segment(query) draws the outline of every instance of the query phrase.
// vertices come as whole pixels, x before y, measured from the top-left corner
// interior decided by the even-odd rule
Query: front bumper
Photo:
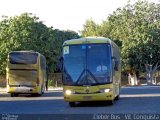
[[[8,85],[7,88],[7,92],[10,93],[29,93],[27,94],[34,93],[39,93],[40,89],[40,87],[39,86],[33,87],[19,86],[21,87],[12,87]]]
[[[64,100],[67,102],[74,102],[89,101],[101,101],[114,100],[114,97],[112,92],[107,92],[109,93],[102,93],[88,94],[74,94],[68,95],[64,94]]]

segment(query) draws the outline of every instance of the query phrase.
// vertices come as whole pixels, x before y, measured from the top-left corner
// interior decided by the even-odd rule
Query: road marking
[[[123,98],[124,96],[124,98],[127,97],[160,97],[160,94],[122,94],[119,96]]]
[[[122,87],[122,89],[139,89],[152,88],[160,88],[160,86],[124,86],[126,87]]]
[[[6,97],[0,98],[0,101],[34,101],[39,100],[37,101],[42,100],[62,100],[65,98],[63,96],[53,97],[49,97],[43,96],[45,97],[11,97],[13,98],[9,97]]]

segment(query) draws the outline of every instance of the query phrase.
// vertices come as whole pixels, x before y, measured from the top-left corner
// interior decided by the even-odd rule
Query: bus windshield
[[[25,52],[11,52],[9,55],[9,60],[11,64],[36,64],[37,63],[37,59],[38,55],[37,53]]]
[[[111,55],[110,44],[86,44],[84,45],[74,45],[64,46],[63,50],[63,54],[64,62],[63,60],[64,65],[63,76],[63,81],[64,85],[90,85],[105,84],[111,82],[110,76],[111,78]]]

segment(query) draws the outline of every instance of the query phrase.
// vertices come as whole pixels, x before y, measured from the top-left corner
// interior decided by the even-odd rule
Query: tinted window
[[[102,83],[111,82],[110,76],[111,68],[111,56],[110,45],[104,45],[101,44],[97,45],[88,45],[87,54],[87,69],[93,74],[96,79],[98,83]]]
[[[72,83],[76,82],[78,78],[82,72],[85,66],[84,67],[85,63],[85,52],[86,46],[80,45],[75,45],[73,46],[64,46],[63,50],[64,64],[64,71],[65,71],[63,76],[66,82],[72,82]]]
[[[86,45],[76,45],[64,46],[63,50],[64,66],[63,79],[63,83],[69,85],[83,85],[102,84],[111,82],[111,48],[110,44],[88,44]]]
[[[9,60],[11,64],[36,64],[37,63],[37,59],[38,55],[37,53],[25,52],[11,52],[9,55]]]

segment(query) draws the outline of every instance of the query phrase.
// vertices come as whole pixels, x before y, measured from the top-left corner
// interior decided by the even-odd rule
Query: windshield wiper
[[[81,79],[85,72],[88,72],[96,83],[96,84],[100,84],[99,83],[95,76],[87,69],[83,69],[83,70],[80,75],[79,78],[78,78],[76,83],[74,84],[76,85],[80,85],[78,83],[82,80],[84,79]],[[86,81],[88,81],[88,79],[86,77]],[[85,76],[87,77],[87,74]],[[82,85],[83,85],[83,84],[82,83]]]
[[[81,78],[84,73],[85,73],[85,69],[84,68],[80,75],[75,84],[76,86],[80,80],[83,80]]]
[[[99,83],[95,76],[89,71],[91,70],[86,69],[86,71],[88,71],[91,76],[97,84]]]

